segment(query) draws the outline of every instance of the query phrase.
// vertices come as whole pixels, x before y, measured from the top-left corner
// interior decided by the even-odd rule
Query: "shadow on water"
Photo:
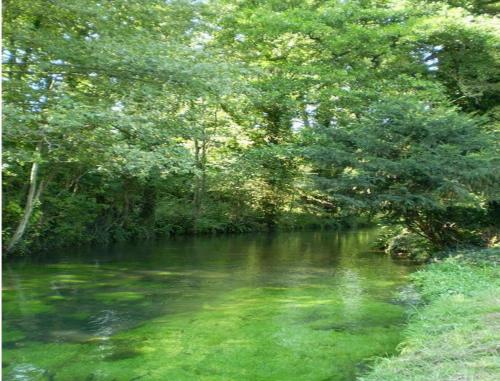
[[[376,233],[371,229],[351,232],[317,232],[245,235],[229,237],[186,238],[146,245],[123,245],[108,249],[94,249],[66,252],[4,264],[3,315],[4,380],[166,380],[350,380],[363,369],[366,358],[393,352],[398,341],[405,310],[404,306],[393,303],[394,293],[407,282],[406,275],[414,269],[368,251]]]

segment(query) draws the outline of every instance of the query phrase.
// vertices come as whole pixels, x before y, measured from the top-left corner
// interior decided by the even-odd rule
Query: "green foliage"
[[[345,127],[329,128],[321,132],[318,143],[324,145],[318,149],[312,146],[310,156],[321,164],[324,174],[327,167],[335,169],[332,178],[324,176],[318,178],[318,184],[347,207],[358,209],[368,208],[376,212],[381,212],[405,223],[411,231],[425,236],[435,245],[441,247],[462,242],[475,226],[480,225],[484,214],[481,204],[486,189],[493,188],[497,180],[487,160],[482,153],[492,142],[483,134],[478,121],[458,113],[452,109],[436,106],[409,98],[395,99],[390,98],[371,105],[359,120]]]
[[[92,223],[97,217],[102,206],[97,204],[95,200],[84,194],[77,194],[69,195],[62,192],[56,197],[48,195],[44,198],[45,207],[44,214],[46,220],[37,228],[49,230],[44,234],[50,234],[52,237],[51,245],[55,247],[63,245],[67,242],[77,242],[86,243],[92,240],[92,232],[88,231]],[[71,223],[62,223],[59,221],[71,221]],[[43,230],[39,234],[44,235]]]
[[[405,229],[398,234],[390,238],[385,249],[386,253],[396,258],[406,258],[418,261],[424,261],[430,257],[432,249],[426,239]]]
[[[476,293],[482,290],[487,289],[493,285],[497,287],[500,286],[497,279],[498,271],[494,265],[500,258],[500,249],[494,248],[481,251],[464,251],[454,252],[452,257],[443,261],[428,266],[426,270],[413,274],[412,277],[420,292],[424,300],[431,301],[443,296],[459,294],[461,295],[472,296]]]
[[[437,247],[493,241],[496,233],[493,205],[497,202],[498,132],[498,33],[490,5],[480,1],[335,1],[160,1],[117,0],[112,2],[65,0],[56,2],[17,0],[4,5],[3,65],[4,113],[3,143],[4,241],[8,246],[36,250],[88,242],[107,242],[182,233],[238,232],[265,229],[354,225],[382,214],[426,237]],[[20,240],[12,242],[21,228]]]

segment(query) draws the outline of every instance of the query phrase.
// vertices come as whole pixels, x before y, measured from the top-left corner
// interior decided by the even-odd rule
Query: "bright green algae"
[[[305,380],[353,380],[373,357],[393,353],[399,339],[406,308],[395,301],[396,291],[405,284],[412,268],[367,251],[375,232],[359,231],[344,233],[295,233],[181,240],[147,247],[124,247],[103,253],[91,252],[79,253],[42,264],[27,263],[5,264],[4,269],[4,353],[3,376],[5,380],[95,381],[100,380]]]

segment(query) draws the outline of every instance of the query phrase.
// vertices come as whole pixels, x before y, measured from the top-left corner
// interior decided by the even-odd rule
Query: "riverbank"
[[[405,332],[405,339],[401,346],[401,353],[397,356],[385,359],[377,363],[371,372],[359,380],[366,381],[421,381],[472,380],[477,381],[498,380],[500,376],[500,358],[499,354],[500,328],[500,247],[482,250],[457,252],[451,257],[432,264],[412,276],[415,286],[422,300],[422,305],[417,307]]]

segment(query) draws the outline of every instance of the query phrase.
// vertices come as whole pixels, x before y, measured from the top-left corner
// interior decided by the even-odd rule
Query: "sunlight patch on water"
[[[3,375],[5,380],[105,381],[110,380],[173,380],[180,381],[205,380],[292,381],[354,380],[370,358],[394,352],[405,317],[405,305],[393,302],[396,290],[406,284],[406,276],[412,269],[382,256],[367,253],[374,235],[372,231],[344,233],[290,233],[271,236],[262,235],[196,239],[157,245],[146,257],[139,247],[132,247],[116,256],[113,252],[100,253],[98,261],[87,254],[71,263],[31,264],[9,264],[4,276],[4,364]]]

